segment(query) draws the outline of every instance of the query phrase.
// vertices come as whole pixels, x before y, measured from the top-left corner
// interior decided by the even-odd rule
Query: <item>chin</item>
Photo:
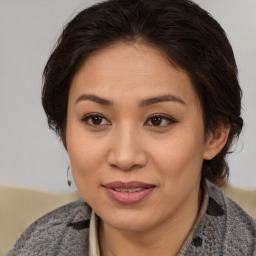
[[[152,220],[152,216],[149,212],[148,214],[140,210],[140,212],[126,209],[121,211],[115,210],[115,214],[103,214],[101,218],[101,220],[107,224],[108,225],[115,229],[126,232],[142,232],[152,228],[151,225],[155,222],[153,221]]]

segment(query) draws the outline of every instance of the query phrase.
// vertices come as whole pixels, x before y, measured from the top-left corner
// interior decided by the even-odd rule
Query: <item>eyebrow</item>
[[[140,104],[141,107],[147,107],[147,106],[163,102],[175,102],[180,103],[186,105],[184,101],[180,98],[176,96],[168,94],[166,95],[165,95],[154,97],[144,100],[141,101]]]
[[[75,104],[76,104],[81,101],[85,101],[87,100],[95,102],[101,105],[108,106],[112,106],[113,104],[113,102],[109,100],[105,99],[95,95],[87,94],[81,94],[83,95],[79,96],[75,102]]]
[[[139,104],[140,107],[146,107],[155,104],[163,102],[175,102],[180,103],[186,105],[184,101],[180,98],[176,96],[168,94],[166,95],[158,96],[146,99],[141,101]],[[112,106],[114,105],[113,101],[94,95],[90,94],[81,94],[83,95],[79,96],[75,102],[75,104],[76,104],[81,101],[85,101],[87,100],[95,102],[101,105],[108,106]]]

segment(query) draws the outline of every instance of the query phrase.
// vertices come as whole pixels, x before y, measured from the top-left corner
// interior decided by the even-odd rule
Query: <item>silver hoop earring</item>
[[[71,185],[71,181],[69,177],[69,173],[70,167],[69,165],[67,168],[67,183],[70,188]]]

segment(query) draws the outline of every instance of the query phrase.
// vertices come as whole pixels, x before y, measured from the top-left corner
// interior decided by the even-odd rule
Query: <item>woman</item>
[[[82,11],[66,26],[45,68],[42,101],[50,126],[61,138],[70,158],[73,176],[82,199],[60,208],[39,219],[27,229],[7,255],[81,255],[102,256],[119,255],[256,255],[256,223],[238,206],[221,192],[217,186],[225,182],[228,175],[228,167],[225,158],[234,140],[241,131],[243,123],[240,116],[241,102],[241,91],[237,78],[237,68],[232,49],[222,28],[208,13],[189,0],[109,0]]]

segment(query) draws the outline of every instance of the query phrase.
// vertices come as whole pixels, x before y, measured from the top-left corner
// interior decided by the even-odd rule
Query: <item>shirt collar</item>
[[[99,244],[98,239],[98,217],[95,213],[93,209],[91,213],[91,214],[89,230],[89,256],[100,256]]]

